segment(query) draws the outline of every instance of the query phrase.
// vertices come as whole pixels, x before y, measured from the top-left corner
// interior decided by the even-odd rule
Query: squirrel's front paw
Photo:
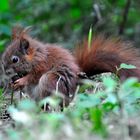
[[[11,85],[14,90],[16,90],[24,88],[25,85],[26,87],[27,83],[27,82],[25,78],[24,77],[19,79],[18,79]]]

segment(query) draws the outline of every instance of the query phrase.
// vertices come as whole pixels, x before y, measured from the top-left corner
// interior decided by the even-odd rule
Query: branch
[[[119,27],[119,35],[122,35],[124,32],[124,28],[127,21],[127,19],[130,7],[131,3],[131,0],[127,0],[124,11],[123,10],[122,16],[122,20]]]

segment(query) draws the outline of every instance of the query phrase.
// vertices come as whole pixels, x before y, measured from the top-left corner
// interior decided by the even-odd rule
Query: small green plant
[[[122,69],[136,69],[136,66],[129,64],[122,63],[122,65],[121,63],[119,67],[116,67],[116,76],[118,76],[119,71]]]

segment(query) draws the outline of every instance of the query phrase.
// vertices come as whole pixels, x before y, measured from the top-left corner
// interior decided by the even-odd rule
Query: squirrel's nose
[[[5,71],[6,75],[10,75],[13,74],[13,70],[12,69],[8,69]]]

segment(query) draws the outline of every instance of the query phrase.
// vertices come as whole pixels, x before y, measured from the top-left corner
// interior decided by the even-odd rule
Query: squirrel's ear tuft
[[[12,32],[12,40],[17,39],[19,39],[23,37],[23,35],[27,34],[31,31],[32,27],[33,26],[29,26],[25,28],[20,25],[17,25],[13,27]]]
[[[24,28],[22,26],[18,25],[17,25],[13,27],[12,30],[12,40],[19,38],[19,37],[22,32]]]
[[[29,45],[29,41],[25,39],[21,39],[23,40],[20,40],[20,48],[22,53],[24,54],[28,54]]]

